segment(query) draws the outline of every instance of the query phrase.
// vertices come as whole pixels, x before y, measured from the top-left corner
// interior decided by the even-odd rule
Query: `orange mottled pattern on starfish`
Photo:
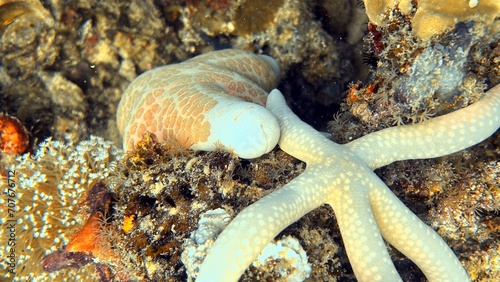
[[[250,53],[239,50],[224,50],[224,52],[214,52],[206,54],[202,56],[196,57],[188,61],[188,64],[192,62],[197,64],[201,63],[227,69],[231,72],[236,73],[244,77],[258,85],[267,92],[270,92],[276,85],[278,78],[275,71],[267,66],[270,64],[264,59],[256,56]]]
[[[246,101],[264,105],[268,93],[277,83],[278,77],[267,59],[239,50],[226,50],[222,52],[213,52],[196,57],[183,63],[161,67],[148,71],[134,80],[125,91],[117,113],[117,119],[118,127],[124,139],[124,149],[130,150],[140,141],[146,132],[153,133],[161,143],[167,141],[188,149],[191,145],[207,141],[210,135],[210,124],[205,115],[208,111],[218,104],[221,97],[229,99],[242,99]]]
[[[132,117],[129,132],[127,149],[132,149],[134,144],[140,141],[144,133],[149,132],[154,133],[160,142],[171,140],[181,147],[188,148],[194,143],[203,142],[207,139],[210,133],[210,125],[205,119],[205,113],[216,105],[217,101],[202,93],[193,86],[185,86],[175,91],[176,95],[169,95],[163,87],[150,92],[149,95],[141,99],[140,106]],[[190,129],[196,128],[195,135]]]

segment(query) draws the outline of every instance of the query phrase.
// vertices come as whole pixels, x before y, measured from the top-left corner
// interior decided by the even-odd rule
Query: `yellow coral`
[[[134,225],[135,214],[130,216],[125,216],[123,222],[122,230],[126,233],[129,233],[130,231]]]
[[[474,20],[478,21],[491,22],[500,15],[500,1],[494,0],[419,0],[417,5],[415,1],[407,0],[364,0],[366,11],[370,21],[378,25],[383,25],[383,20],[388,9],[399,8],[403,14],[407,15],[415,9],[417,10],[411,21],[413,29],[417,37],[423,40],[427,40],[434,35],[442,33],[459,22]]]

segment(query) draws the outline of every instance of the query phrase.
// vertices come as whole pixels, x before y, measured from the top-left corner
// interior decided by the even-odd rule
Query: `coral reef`
[[[274,9],[262,9],[263,23],[251,25],[252,0],[200,0],[66,1],[8,0],[0,2],[0,111],[18,118],[26,128],[36,151],[37,145],[51,135],[54,140],[65,140],[66,133],[71,133],[71,148],[92,135],[104,136],[118,145],[121,141],[115,121],[118,102],[126,86],[139,74],[158,66],[185,60],[198,54],[231,47],[270,55],[277,60],[282,70],[281,88],[295,113],[318,129],[326,129],[326,122],[336,116],[330,127],[335,141],[346,143],[365,134],[399,123],[411,123],[454,110],[474,102],[483,90],[500,82],[500,25],[498,21],[465,22],[455,27],[454,23],[424,43],[412,30],[415,12],[433,10],[425,1],[401,1],[397,10],[391,2],[380,25],[371,27],[367,37],[366,14],[359,0],[320,1],[278,0],[265,2]],[[131,156],[132,162],[118,165],[118,176],[108,177],[106,182],[115,195],[105,217],[92,217],[84,205],[73,208],[78,222],[63,235],[68,241],[89,222],[99,222],[102,241],[111,249],[131,250],[125,257],[133,259],[125,266],[78,263],[79,269],[68,267],[39,275],[41,281],[51,277],[81,280],[90,276],[103,278],[102,273],[113,274],[125,269],[146,281],[156,279],[166,273],[171,280],[184,280],[188,277],[180,259],[183,241],[189,238],[204,210],[198,207],[213,201],[212,209],[223,207],[233,216],[246,206],[283,185],[303,171],[305,165],[280,150],[275,150],[256,160],[238,160],[224,153],[192,153],[176,147],[165,149],[157,145],[143,148]],[[398,197],[420,218],[436,229],[458,255],[472,279],[476,281],[490,281],[498,276],[498,187],[500,139],[497,134],[487,142],[449,158],[395,163],[376,171]],[[312,270],[309,281],[355,281],[331,208],[321,207],[284,230],[276,239],[289,235],[298,239],[308,255]],[[406,281],[426,281],[414,265],[399,253],[389,249],[398,271]],[[193,213],[190,206],[183,206],[197,188],[219,191],[210,197],[203,193]],[[2,156],[2,184],[10,184],[5,165],[14,164],[13,157]],[[457,89],[441,86],[441,67],[451,76]],[[51,254],[59,253],[65,256],[63,242],[50,245]],[[251,268],[242,279],[250,282],[257,272]],[[53,163],[42,161],[40,169],[54,169]],[[70,196],[84,204],[86,197],[82,194]],[[9,204],[7,195],[2,193],[2,208]],[[414,86],[428,87],[424,94],[414,90]],[[176,215],[166,218],[166,206]],[[462,6],[477,1],[460,1]],[[157,157],[161,151],[170,157]],[[33,191],[24,191],[29,199]],[[161,235],[169,239],[164,241],[157,239]],[[490,2],[478,0],[479,6]],[[419,76],[409,76],[408,69]],[[479,9],[466,7],[467,12]],[[434,94],[442,100],[433,101]],[[424,56],[431,59],[427,65]]]
[[[356,117],[364,125],[363,129],[351,126],[348,130],[351,137],[358,137],[360,133],[397,124],[405,124],[425,121],[431,116],[443,114],[463,107],[475,101],[485,88],[500,82],[499,66],[498,40],[500,33],[500,22],[496,22],[489,26],[479,23],[470,22],[457,24],[453,30],[437,39],[424,42],[413,36],[408,19],[395,10],[388,19],[387,27],[371,26],[371,33],[365,38],[371,47],[369,54],[373,68],[368,81],[352,84],[347,94],[346,103],[342,105],[342,112],[336,117],[350,113],[342,118],[345,123],[353,121],[352,116]],[[335,123],[331,123],[332,128],[339,125]],[[349,141],[337,139],[342,143]]]
[[[500,23],[496,21],[488,25],[475,22],[460,23],[445,35],[423,42],[411,32],[411,18],[403,15],[397,10],[393,10],[381,26],[369,26],[370,32],[365,40],[371,45],[366,60],[373,68],[368,81],[353,83],[347,94],[347,102],[329,125],[331,132],[346,132],[341,135],[332,135],[333,140],[346,143],[369,132],[395,124],[413,123],[460,108],[474,101],[485,88],[499,83],[499,41]],[[412,161],[392,164],[376,172],[390,187],[398,187],[392,190],[422,218],[433,226],[453,247],[473,281],[488,281],[497,274],[497,268],[491,267],[498,256],[494,253],[500,242],[494,239],[498,231],[490,227],[495,214],[498,210],[498,181],[492,180],[498,172],[495,165],[499,157],[498,137],[494,136],[489,141],[460,153],[456,157],[427,161]],[[452,81],[459,84],[452,90],[444,77],[452,73]],[[491,257],[491,260],[480,260],[481,256]]]
[[[4,31],[12,22],[17,21],[22,21],[24,25],[27,23],[31,23],[30,26],[33,27],[33,23],[41,20],[47,25],[52,26],[54,23],[49,11],[45,9],[41,2],[38,0],[26,0],[22,1],[14,0],[0,0],[0,33]],[[30,21],[35,17],[36,21]]]
[[[120,140],[114,120],[117,102],[126,85],[140,72],[147,70],[154,63],[167,63],[176,56],[162,56],[165,52],[155,50],[160,46],[166,49],[175,49],[174,43],[169,43],[166,37],[163,42],[152,38],[153,34],[159,34],[164,26],[158,18],[158,11],[142,1],[135,1],[129,4],[120,4],[116,2],[104,3],[100,1],[72,1],[66,4],[50,1],[43,6],[32,1],[16,1],[28,7],[29,12],[22,13],[5,26],[0,38],[1,67],[0,72],[0,98],[2,102],[2,110],[19,118],[30,130],[37,143],[50,136],[59,139],[71,133],[74,142],[88,138],[89,134],[98,134],[114,141]],[[178,50],[177,54],[185,57],[185,53]],[[117,31],[115,26],[124,26]],[[120,22],[132,23],[126,25]]]
[[[366,11],[370,21],[378,25],[384,24],[385,19],[392,9],[398,8],[404,15],[411,15],[412,29],[416,36],[423,40],[427,40],[432,36],[441,34],[450,29],[456,24],[460,22],[473,21],[480,21],[490,24],[500,15],[500,3],[495,0],[483,0],[479,1],[475,0],[466,1],[444,0],[421,0],[417,1],[405,0],[396,1],[390,0],[364,0]]]
[[[466,269],[472,281],[490,281],[499,274],[497,251],[500,245],[498,238],[499,231],[495,226],[498,222],[498,213],[500,209],[498,176],[500,172],[498,162],[500,155],[500,140],[497,133],[489,142],[485,142],[468,150],[456,154],[450,157],[423,161],[417,160],[392,164],[385,168],[379,170],[378,173],[387,184],[400,189],[394,190],[398,197],[403,199],[417,211],[420,217],[431,223],[433,228],[442,236],[446,237],[449,245],[455,246],[456,252]],[[479,162],[475,156],[481,156]]]
[[[349,82],[353,80],[363,79],[366,75],[367,68],[362,64],[362,39],[365,28],[366,17],[355,0],[335,1],[309,1],[287,0],[279,8],[275,18],[275,24],[252,38],[242,37],[235,38],[233,46],[240,48],[250,48],[257,51],[261,48],[278,61],[283,73],[283,78],[279,87],[290,99],[292,109],[298,113],[300,117],[317,128],[325,129],[324,124],[330,120],[331,112],[340,102],[342,94]],[[340,17],[347,20],[343,25],[334,25],[329,23]],[[339,11],[338,6],[343,7]]]
[[[120,142],[120,137],[116,128],[115,115],[118,102],[126,86],[139,74],[154,67],[185,60],[195,55],[216,49],[235,47],[259,53],[268,53],[277,59],[288,78],[283,91],[290,93],[299,101],[293,107],[310,121],[322,126],[329,118],[329,108],[340,96],[348,81],[362,78],[364,73],[360,55],[364,15],[354,0],[345,0],[342,12],[351,24],[347,27],[329,24],[329,19],[337,18],[329,0],[324,2],[291,0],[271,1],[276,10],[270,9],[261,17],[268,19],[267,24],[239,35],[235,26],[249,21],[242,19],[252,14],[253,1],[134,1],[127,3],[116,1],[71,1],[65,4],[55,1],[45,1],[41,4],[29,4],[29,10],[36,10],[37,17],[25,13],[19,15],[9,23],[5,23],[4,32],[0,34],[0,53],[2,60],[0,71],[0,97],[3,111],[18,118],[29,130],[37,143],[50,136],[59,139],[70,132],[75,142],[85,139],[90,135],[104,136],[111,141]],[[302,105],[314,105],[321,112],[322,122],[315,120],[318,115]],[[332,99],[329,94],[332,89],[336,93]],[[21,1],[28,4],[36,1]]]
[[[274,0],[268,1],[264,0],[252,1],[245,0],[247,1],[241,1],[239,5],[235,9],[235,13],[233,17],[234,32],[233,33],[237,35],[249,35],[263,32],[271,25],[279,9],[283,4],[284,0]]]
[[[12,224],[16,231],[8,233],[15,236],[16,259],[12,265],[3,260],[0,265],[2,270],[12,269],[14,273],[8,272],[2,275],[4,279],[11,278],[21,281],[36,278],[40,281],[46,281],[53,280],[60,281],[69,275],[82,277],[91,276],[93,272],[85,268],[56,273],[47,273],[42,271],[41,259],[45,256],[68,244],[73,233],[84,224],[86,217],[81,214],[81,206],[87,192],[96,182],[109,176],[111,168],[121,157],[121,151],[116,148],[108,141],[92,136],[90,140],[74,144],[70,141],[64,142],[49,139],[41,143],[39,148],[32,154],[28,153],[21,156],[4,155],[1,162],[3,168],[2,173],[15,174],[8,178],[2,177],[0,181],[1,187],[9,187],[8,191],[2,191],[10,198],[0,197],[0,205],[4,206],[13,201],[14,205],[12,212],[2,214],[0,220],[1,225]],[[0,231],[0,245],[7,246],[8,230],[3,227]],[[2,257],[7,257],[7,248],[2,248]]]
[[[279,240],[270,243],[265,247],[257,258],[252,264],[252,267],[263,269],[269,273],[257,275],[251,278],[256,280],[291,281],[303,281],[310,277],[311,270],[311,266],[308,262],[308,257],[298,240],[290,236],[286,236]],[[264,272],[262,269],[260,272]]]
[[[231,215],[223,209],[219,208],[214,210],[210,210],[202,214],[198,222],[198,228],[192,232],[189,238],[185,240],[183,247],[184,249],[181,255],[181,259],[186,268],[186,272],[188,277],[188,281],[194,281],[201,265],[208,251],[217,237],[227,225],[231,219]]]

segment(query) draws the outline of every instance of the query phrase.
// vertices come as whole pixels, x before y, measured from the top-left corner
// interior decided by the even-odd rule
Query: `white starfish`
[[[383,238],[417,264],[430,281],[469,281],[468,276],[460,262],[443,240],[435,231],[426,225],[403,204],[375,174],[372,170],[398,160],[430,158],[447,155],[481,142],[497,130],[500,125],[500,86],[495,86],[482,99],[470,106],[446,115],[419,124],[389,128],[370,134],[344,145],[334,143],[295,116],[287,106],[279,90],[272,90],[267,101],[267,107],[278,119],[281,128],[280,147],[289,154],[305,162],[307,166],[305,172],[280,189],[244,209],[226,228],[220,235],[209,252],[200,270],[197,281],[236,281],[264,247],[282,230],[312,210],[324,204],[330,204],[335,212],[349,259],[357,279],[361,281],[401,281],[384,244]]]

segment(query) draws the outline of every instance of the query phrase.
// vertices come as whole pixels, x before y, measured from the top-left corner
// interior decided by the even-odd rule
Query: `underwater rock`
[[[460,22],[471,21],[481,21],[487,23],[492,23],[500,14],[500,2],[496,0],[472,0],[468,1],[442,0],[421,0],[417,1],[405,0],[396,1],[390,0],[364,0],[367,14],[371,22],[381,26],[389,10],[397,8],[405,15],[411,15],[412,28],[417,37],[425,41],[435,35],[441,34],[450,29],[456,24]]]

